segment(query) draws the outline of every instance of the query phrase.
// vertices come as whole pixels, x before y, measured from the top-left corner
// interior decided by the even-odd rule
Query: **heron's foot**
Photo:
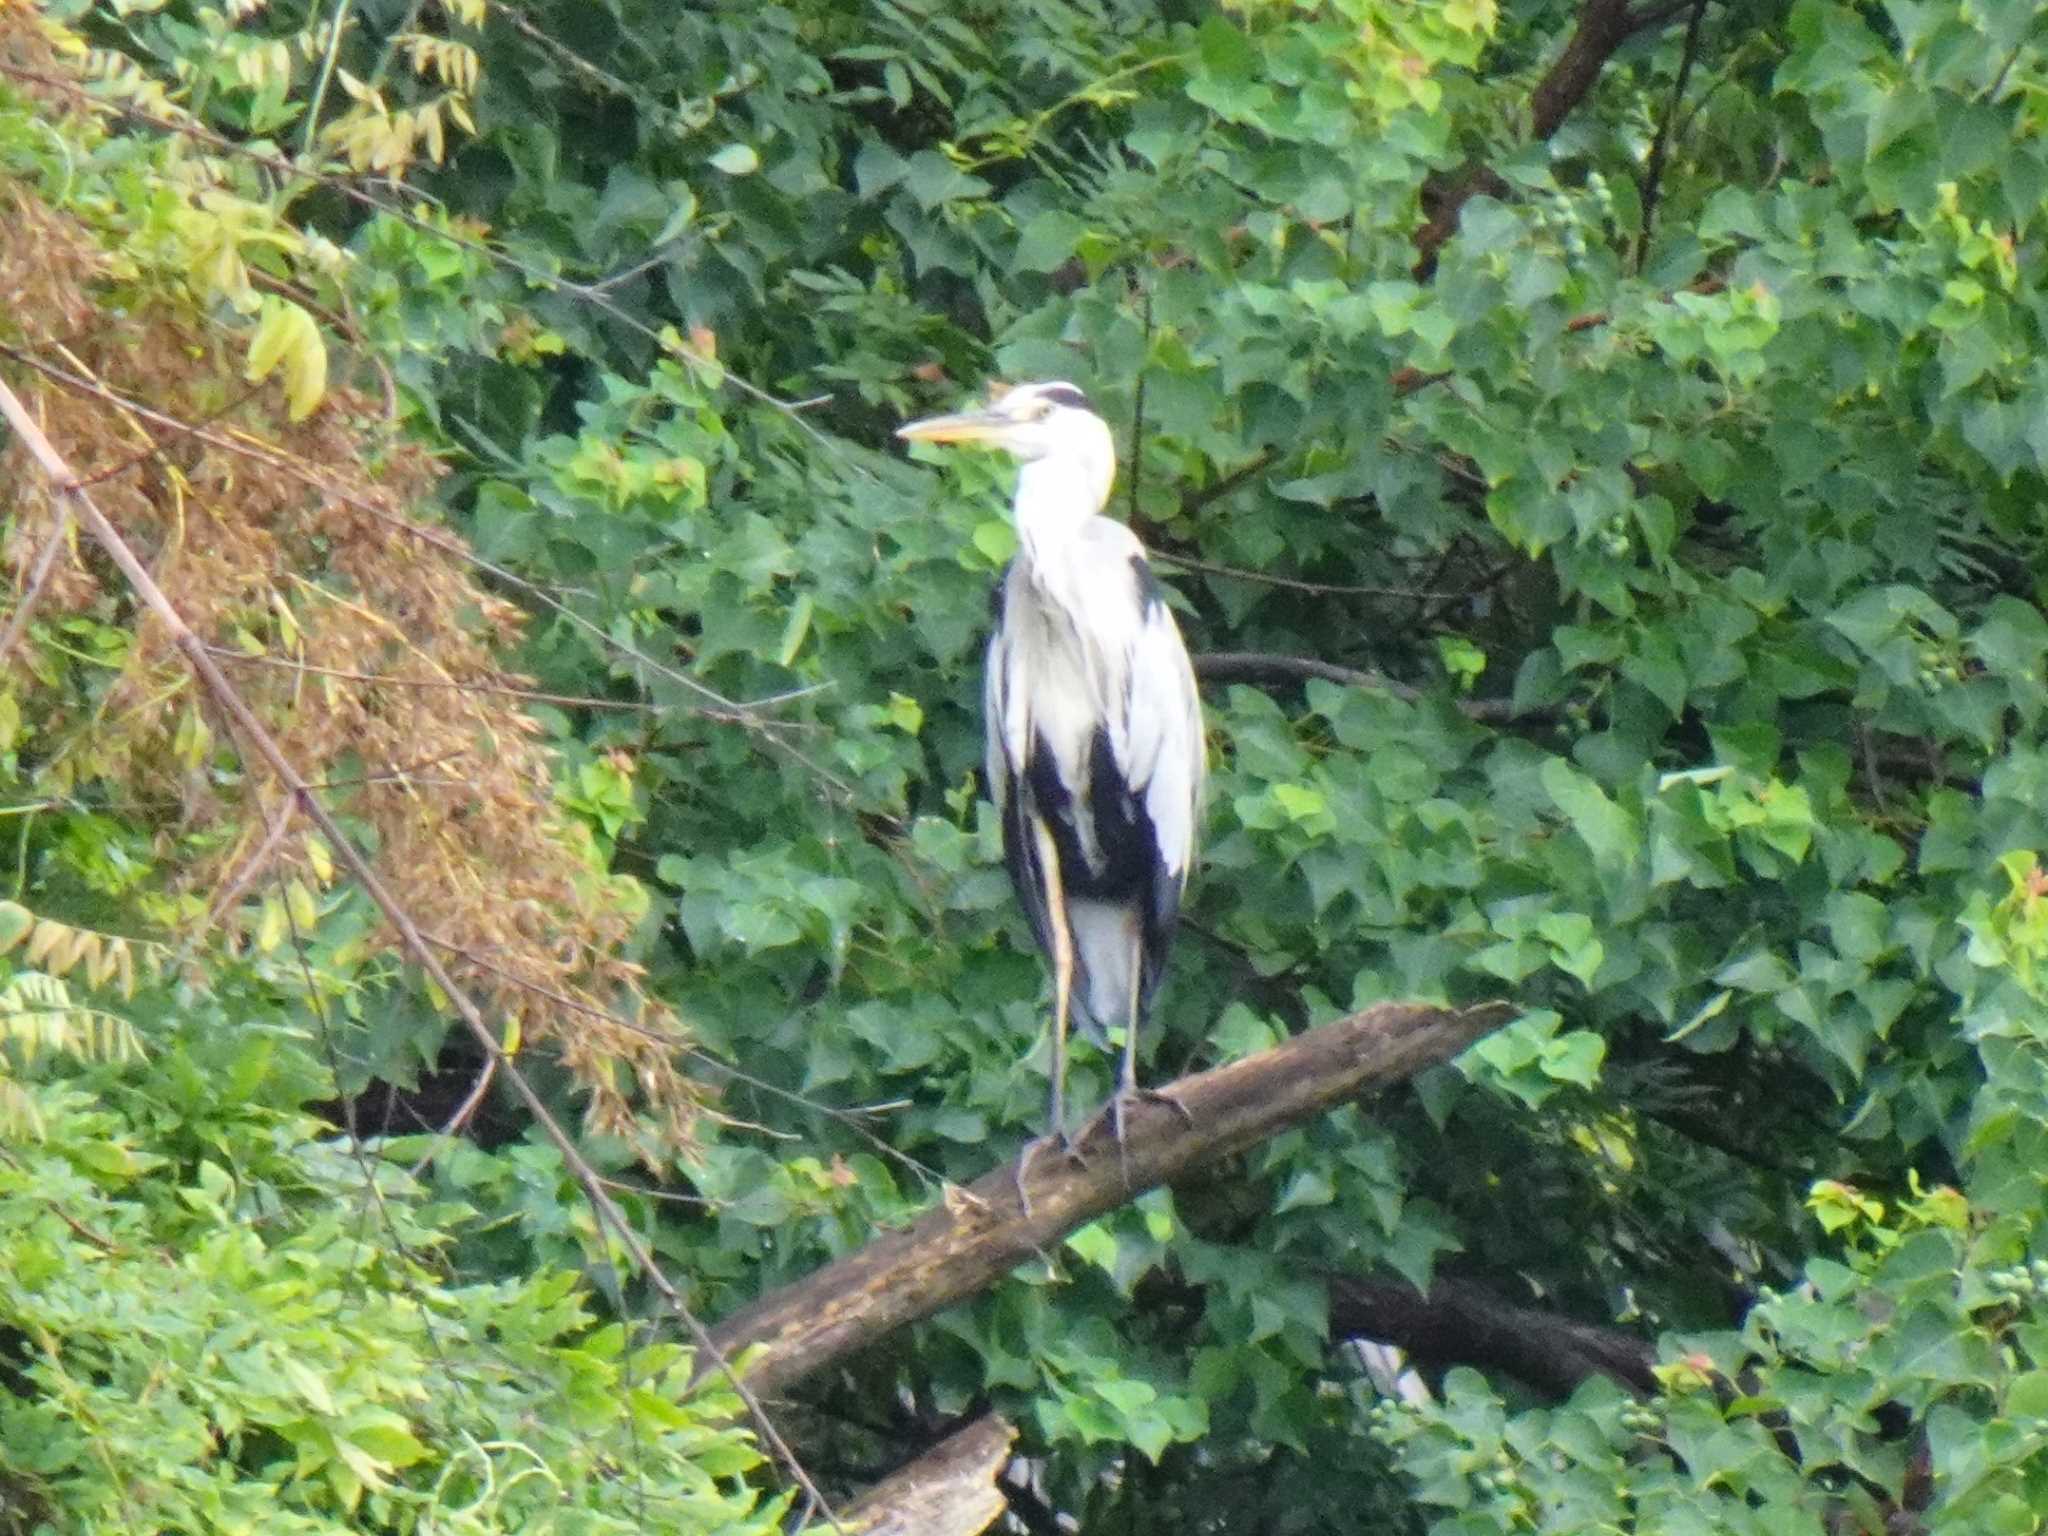
[[[1029,1171],[1038,1157],[1050,1147],[1056,1147],[1070,1162],[1085,1167],[1086,1159],[1080,1148],[1079,1140],[1062,1129],[1049,1133],[1026,1144],[1020,1153],[1016,1164],[1013,1180],[1022,1213],[1027,1217],[1033,1213],[1027,1187]]]
[[[1182,1098],[1171,1090],[1152,1088],[1135,1088],[1128,1091],[1139,1098],[1168,1106],[1176,1113],[1185,1125],[1191,1128],[1196,1124],[1195,1117]]]
[[[943,1187],[942,1201],[947,1210],[957,1216],[970,1210],[981,1216],[993,1215],[993,1206],[966,1186],[947,1181]]]
[[[1131,1105],[1139,1101],[1158,1103],[1168,1106],[1191,1128],[1195,1123],[1194,1116],[1181,1098],[1167,1090],[1131,1086],[1118,1089],[1102,1107],[1083,1126],[1078,1139],[1084,1143],[1093,1136],[1104,1121],[1108,1120],[1114,1142],[1121,1151],[1126,1141],[1128,1112]]]

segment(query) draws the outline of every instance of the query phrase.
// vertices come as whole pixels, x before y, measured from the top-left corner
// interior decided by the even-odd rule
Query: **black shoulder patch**
[[[1135,577],[1137,594],[1141,615],[1149,616],[1154,608],[1163,603],[1162,589],[1143,554],[1132,555],[1130,561]]]
[[[1038,391],[1039,397],[1053,404],[1072,408],[1091,409],[1090,404],[1084,393],[1077,387],[1069,383],[1060,382],[1044,386]]]

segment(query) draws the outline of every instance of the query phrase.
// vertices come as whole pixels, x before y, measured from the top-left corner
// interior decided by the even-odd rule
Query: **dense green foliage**
[[[203,7],[55,6],[141,69],[100,71],[131,99],[153,77],[224,134],[407,160],[392,113],[436,111],[447,149],[365,203],[225,158],[223,176],[351,253],[316,278],[359,334],[326,336],[339,367],[382,365],[407,429],[446,457],[445,514],[535,610],[521,662],[552,692],[658,705],[655,712],[550,707],[566,803],[651,900],[638,958],[690,1023],[733,1121],[664,1171],[705,1203],[660,1207],[658,1247],[713,1314],[821,1263],[1034,1133],[1043,1065],[1042,984],[975,789],[985,591],[1008,551],[1002,464],[967,456],[926,469],[884,446],[902,416],[957,403],[986,375],[1075,378],[1130,450],[1121,507],[1160,556],[1193,647],[1376,668],[1405,688],[1291,682],[1210,690],[1214,786],[1203,870],[1146,1061],[1159,1080],[1383,997],[1514,998],[1523,1019],[1407,1092],[1334,1116],[1079,1235],[1063,1255],[806,1390],[797,1446],[820,1474],[851,1487],[991,1399],[1024,1425],[1045,1500],[1091,1529],[1557,1531],[2036,1530],[2048,1515],[2048,1345],[2035,1306],[2048,1149],[2044,554],[2048,26],[2030,5],[1742,0],[1637,16],[1545,138],[1527,130],[1577,23],[1614,6],[1321,4],[523,3],[458,17],[366,0],[345,6],[331,90],[312,6],[278,3],[233,27]],[[1324,1272],[1465,1277],[1562,1318],[1669,1338],[1657,1400],[1595,1381],[1560,1407],[1498,1373],[1451,1372],[1422,1405],[1388,1408],[1330,1331]],[[268,1178],[299,1211],[351,1172],[296,1122],[256,1173],[122,1174],[69,1213],[118,1242],[217,1252],[216,1206]],[[448,1307],[472,1327],[584,1256],[560,1181],[496,1175],[467,1198],[527,1223],[517,1244],[479,1228],[455,1249],[482,1290]],[[91,805],[28,823],[13,897],[76,899]],[[492,1437],[506,1387],[422,1354],[410,1379],[440,1383],[407,1432]],[[343,1037],[350,1073],[405,1082],[441,1026],[415,1006]],[[63,1100],[42,1160],[66,1168],[122,1108]],[[475,48],[480,74],[459,90],[395,37],[420,24]],[[52,195],[82,172],[24,129],[0,153]],[[162,1061],[128,1070],[140,1102],[166,1102]],[[292,1243],[380,1242],[309,1218]],[[1074,1093],[1099,1098],[1110,1064],[1084,1051]]]
[[[156,997],[156,1050],[144,1071],[97,1070],[38,1090],[42,1135],[0,1159],[0,1295],[7,1338],[0,1423],[0,1530],[240,1532],[637,1533],[659,1507],[669,1530],[759,1536],[778,1527],[743,1477],[760,1457],[731,1423],[738,1403],[718,1392],[684,1396],[688,1353],[600,1319],[573,1271],[512,1265],[497,1279],[455,1272],[449,1259],[482,1225],[473,1206],[429,1197],[398,1158],[369,1160],[304,1107],[330,1080],[297,1030],[280,1024],[262,994],[223,978],[207,1005],[189,1010],[176,1030]],[[541,1160],[463,1155],[461,1178],[500,1207],[512,1190],[560,1182]]]

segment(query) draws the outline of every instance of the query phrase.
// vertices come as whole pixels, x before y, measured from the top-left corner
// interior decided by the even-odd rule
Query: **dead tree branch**
[[[1017,1430],[998,1414],[988,1414],[974,1421],[872,1487],[841,1514],[846,1528],[863,1536],[977,1536],[1004,1514],[1008,1503],[998,1484]]]
[[[759,1299],[711,1329],[712,1341],[725,1358],[754,1350],[746,1380],[760,1393],[772,1393],[909,1323],[927,1317],[987,1287],[1032,1254],[1046,1251],[1066,1234],[1144,1192],[1243,1150],[1373,1088],[1393,1084],[1450,1057],[1515,1015],[1512,1006],[1498,1002],[1463,1011],[1421,1004],[1386,1003],[1307,1032],[1267,1051],[1178,1081],[1168,1091],[1187,1111],[1186,1119],[1166,1104],[1141,1102],[1131,1115],[1121,1156],[1101,1123],[1080,1147],[1084,1162],[1049,1154],[1032,1159],[1028,1181],[1029,1214],[1019,1204],[1015,1164],[995,1170],[903,1231],[883,1235],[847,1257]]]

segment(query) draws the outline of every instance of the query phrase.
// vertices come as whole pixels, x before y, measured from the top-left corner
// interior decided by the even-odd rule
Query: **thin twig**
[[[318,1025],[318,1037],[330,1073],[339,1092],[343,1077],[328,1001],[320,992],[307,951],[306,936],[300,929],[280,873],[274,872],[273,881],[289,932],[294,957],[305,992],[306,1005]],[[354,1095],[342,1096],[342,1113],[350,1157],[356,1168],[366,1197],[361,1206],[360,1221],[366,1225],[373,1208],[394,1251],[418,1264],[418,1257],[402,1234],[386,1200],[362,1138]],[[448,1355],[442,1344],[440,1324],[432,1307],[419,1308],[431,1352],[446,1366]],[[357,1242],[363,1243],[362,1226],[358,1227]]]
[[[254,754],[320,830],[334,852],[397,935],[405,952],[447,1000],[487,1057],[496,1063],[570,1172],[601,1225],[609,1228],[636,1268],[745,1405],[756,1428],[793,1482],[819,1505],[836,1531],[848,1536],[752,1390],[731,1365],[604,1186],[603,1181],[522,1071],[511,1063],[475,1003],[450,974],[405,907],[392,894],[347,833],[315,795],[111,522],[105,517],[11,388],[0,380],[0,410],[77,517],[126,578],[139,601],[151,611]]]
[[[1641,220],[1634,255],[1635,270],[1640,273],[1646,259],[1668,151],[1673,129],[1697,55],[1707,0],[1692,0],[1692,9],[1688,21],[1669,105],[1661,117],[1647,159],[1640,196]]]
[[[262,873],[265,866],[283,843],[293,821],[294,805],[288,797],[278,808],[265,839],[241,865],[215,897],[201,931],[210,930],[219,924],[238,901],[243,891]]]
[[[650,254],[619,271],[601,279],[592,280],[587,286],[590,293],[602,295],[658,268],[670,260],[676,246],[693,234],[694,230],[686,227],[682,232],[648,248]],[[790,402],[791,409],[804,409],[809,402]]]
[[[1207,681],[1261,683],[1280,681],[1324,680],[1342,685],[1385,692],[1408,703],[1423,697],[1421,689],[1395,681],[1376,671],[1357,669],[1312,658],[1270,654],[1229,652],[1201,654],[1192,659],[1196,674]]]
[[[1218,576],[1319,596],[1367,596],[1427,600],[1435,600],[1456,595],[1437,591],[1382,586],[1320,583],[1269,574],[1196,559],[1162,551],[1154,551],[1150,557],[1154,563],[1203,574]]]
[[[682,1045],[681,1054],[703,1068],[724,1074],[752,1089],[817,1114],[843,1126],[884,1159],[896,1163],[931,1188],[953,1190],[961,1187],[942,1172],[898,1149],[860,1124],[859,1114],[873,1114],[892,1105],[868,1106],[852,1112],[819,1102],[746,1071],[696,1046]],[[660,1044],[675,1044],[669,1037],[602,1007],[521,976],[479,954],[430,933],[426,941],[457,958],[464,965],[487,974],[541,1000]]]
[[[1247,463],[1208,486],[1182,496],[1181,512],[1183,516],[1191,517],[1213,502],[1229,494],[1262,472],[1279,457],[1278,447],[1269,446]]]
[[[1427,371],[1404,365],[1395,371],[1389,380],[1396,399],[1404,398],[1430,386],[1450,379],[1454,375],[1448,370]]]
[[[681,122],[681,114],[652,101],[622,78],[609,72],[570,48],[535,24],[520,7],[497,0],[487,0],[490,9],[534,45],[558,58],[576,72],[585,76],[610,92],[673,123]]]
[[[45,1207],[82,1240],[110,1255],[121,1256],[123,1251],[107,1239],[95,1233],[71,1216],[53,1200],[46,1200]]]
[[[445,1141],[459,1134],[469,1123],[495,1078],[497,1069],[497,1058],[487,1058],[474,1086],[444,1123],[437,1134],[440,1140]],[[433,1154],[429,1153],[416,1167],[415,1172],[431,1160]]]
[[[263,654],[251,654],[216,645],[207,645],[208,651],[220,659],[242,664],[263,665],[330,678],[386,686],[425,689],[444,689],[514,698],[526,701],[585,708],[656,712],[660,707],[638,700],[616,700],[570,695],[453,679],[417,679],[331,668]]]
[[[43,545],[38,551],[4,633],[0,633],[0,662],[4,662],[24,633],[41,592],[53,570],[58,555],[67,540],[71,522],[69,508],[60,504],[56,521]]]
[[[154,438],[137,424],[136,429],[148,445],[136,453],[97,471],[81,480],[81,485],[90,488],[119,477],[160,456],[174,439],[188,435],[228,416],[255,397],[265,386],[261,382],[245,387],[215,409],[191,423],[179,423],[168,428],[162,437]]]
[[[1313,658],[1255,653],[1205,653],[1192,658],[1197,677],[1210,682],[1263,684],[1319,680],[1382,692],[1405,702],[1419,702],[1428,697],[1422,689],[1389,678],[1378,672],[1351,668]],[[1474,722],[1495,723],[1543,718],[1539,711],[1519,712],[1511,699],[1457,699],[1452,706]]]
[[[301,138],[301,156],[309,154],[315,144],[325,97],[338,63],[338,57],[345,29],[344,22],[353,0],[337,0],[329,22],[330,35],[307,111]]]
[[[458,748],[406,764],[389,764],[381,772],[309,782],[308,787],[319,790],[397,782],[427,782],[452,784],[469,782],[462,780],[418,780],[415,776],[424,770],[470,754],[468,748]]]
[[[1629,16],[1629,24],[1632,30],[1639,30],[1664,24],[1682,14],[1690,7],[1695,4],[1697,0],[1667,0],[1663,4],[1639,8],[1632,11]]]
[[[1146,382],[1145,363],[1149,359],[1153,332],[1152,294],[1150,286],[1141,282],[1142,338],[1134,385],[1129,467],[1127,478],[1127,522],[1135,529],[1139,522],[1144,440],[1146,425]]]

